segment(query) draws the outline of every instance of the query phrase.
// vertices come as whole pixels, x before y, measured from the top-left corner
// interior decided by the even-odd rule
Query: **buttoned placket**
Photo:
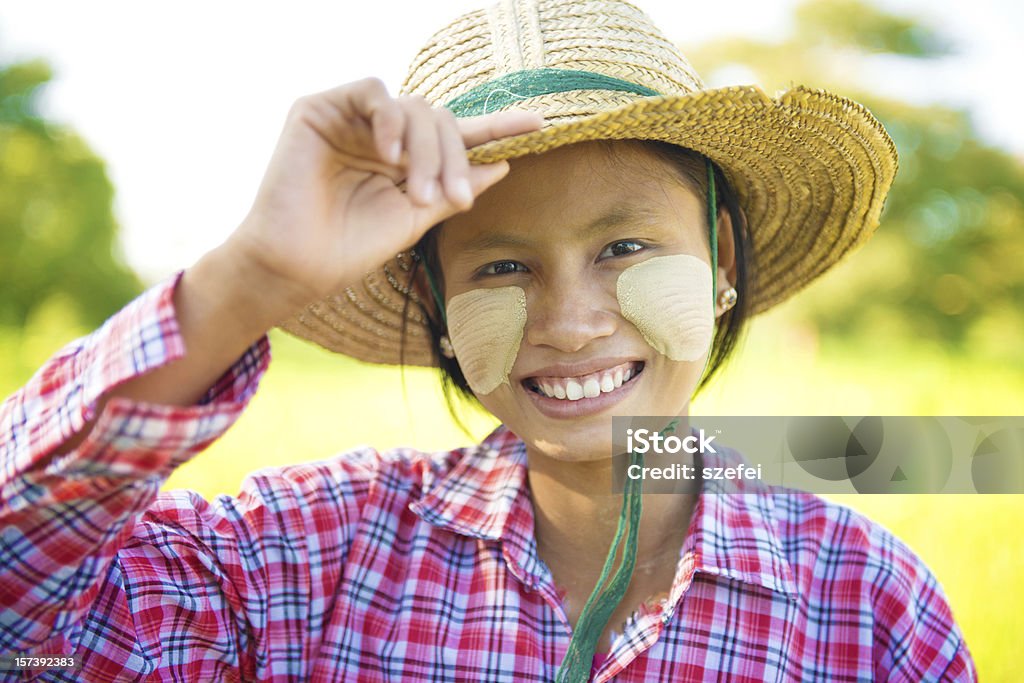
[[[525,444],[501,426],[480,447],[470,450],[439,483],[410,507],[427,522],[462,534],[499,543],[505,567],[525,590],[538,593],[565,628],[564,639],[555,650],[563,657],[573,632],[552,575],[537,553],[534,529],[534,510],[527,483]],[[613,640],[608,656],[594,676],[595,683],[601,683],[623,672],[629,664],[655,644],[676,611],[696,572],[700,571],[782,591],[795,599],[792,571],[783,558],[770,521],[770,496],[759,504],[742,494],[702,492],[695,505],[668,598],[648,608],[640,604]],[[728,554],[705,536],[705,525],[711,525],[715,538],[751,533],[765,533],[764,543],[736,543]],[[470,514],[470,502],[487,507]]]
[[[608,655],[592,679],[596,683],[606,681],[625,670],[628,665],[657,642],[691,583],[696,566],[693,533],[689,533],[680,554],[672,586],[667,596],[651,605],[639,604],[618,634],[613,638]],[[550,571],[539,556],[534,531],[534,512],[528,489],[525,485],[520,490],[509,511],[500,541],[504,560],[509,572],[521,583],[525,590],[538,592],[565,628],[564,647],[559,648],[562,653],[567,649],[573,633],[563,602]]]

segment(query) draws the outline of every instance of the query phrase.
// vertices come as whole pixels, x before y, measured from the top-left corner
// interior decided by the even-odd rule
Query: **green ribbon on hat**
[[[658,92],[644,86],[601,74],[586,71],[544,68],[513,72],[484,83],[449,101],[444,106],[458,117],[478,116],[498,111],[515,102],[538,96],[576,90],[605,90],[625,92],[645,97],[660,96]]]

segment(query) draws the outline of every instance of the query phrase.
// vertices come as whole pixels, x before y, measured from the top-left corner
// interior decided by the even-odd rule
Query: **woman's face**
[[[495,329],[523,324],[522,338],[506,382],[477,398],[536,453],[568,461],[594,460],[611,455],[611,416],[683,415],[706,362],[708,347],[695,360],[673,361],[651,346],[637,327],[623,316],[616,288],[620,274],[631,266],[661,256],[690,255],[710,265],[704,202],[682,181],[679,170],[637,143],[583,143],[512,161],[510,175],[480,197],[471,211],[448,219],[439,233],[438,248],[450,315],[452,298],[481,289],[518,287],[525,293],[526,321],[516,323],[511,304],[507,322],[499,316]],[[719,287],[725,287],[726,267],[719,271]],[[585,387],[587,396],[571,401]],[[560,399],[557,394],[568,388],[569,396]],[[602,390],[594,397],[594,379]],[[724,238],[730,232],[725,225],[719,232]]]

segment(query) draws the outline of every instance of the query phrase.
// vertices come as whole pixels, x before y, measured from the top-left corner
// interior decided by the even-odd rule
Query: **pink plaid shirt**
[[[266,339],[253,346],[194,407],[178,408],[110,400],[87,440],[66,456],[51,453],[94,414],[97,398],[120,382],[182,356],[183,347],[173,314],[173,279],[143,294],[95,333],[60,350],[0,411],[2,478],[0,558],[0,653],[80,654],[82,669],[43,673],[44,680],[291,681],[551,681],[572,635],[556,586],[536,551],[523,442],[501,427],[477,447],[433,454],[404,449],[383,453],[364,448],[329,460],[254,473],[237,496],[207,501],[190,492],[157,492],[169,473],[223,433],[243,410],[270,358]],[[595,681],[969,681],[977,678],[968,650],[937,582],[916,556],[885,530],[849,510],[802,492],[771,495],[704,493],[696,506],[668,599],[638,608],[594,673]]]

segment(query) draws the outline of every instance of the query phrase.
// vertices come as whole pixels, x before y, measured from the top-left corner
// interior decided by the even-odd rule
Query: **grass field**
[[[492,417],[467,412],[466,422],[473,437],[463,434],[450,420],[433,372],[409,368],[403,376],[395,369],[370,366],[332,356],[280,334],[273,335],[275,357],[258,393],[235,427],[202,455],[178,470],[166,486],[193,489],[207,496],[234,492],[245,475],[259,468],[328,457],[362,443],[381,448],[413,444],[422,449],[445,448],[474,441],[495,425]],[[738,359],[692,407],[695,415],[908,414],[995,415],[1020,414],[1024,395],[1024,370],[962,357],[925,346],[845,349],[819,346],[814,336],[776,316],[757,321]],[[1024,496],[917,496],[844,496],[837,499],[887,526],[921,555],[941,581],[985,681],[1020,681],[1016,657],[1024,640]],[[0,351],[8,361],[0,372],[0,390],[5,395],[25,381],[32,368],[57,346],[61,331],[45,327],[28,340],[0,336]]]

